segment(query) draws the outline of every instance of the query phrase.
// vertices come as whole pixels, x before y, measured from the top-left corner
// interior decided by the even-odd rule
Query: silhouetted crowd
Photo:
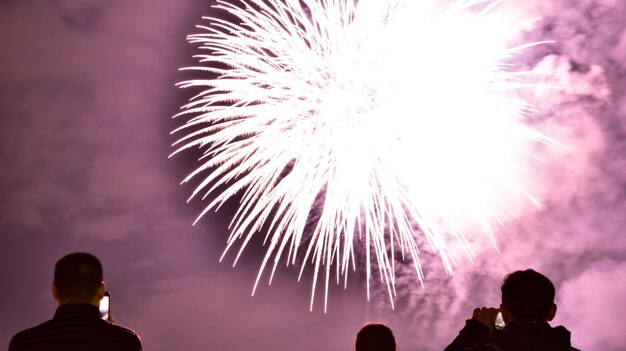
[[[52,319],[32,328],[19,332],[10,340],[9,351],[142,351],[140,339],[134,331],[115,324],[105,301],[108,295],[103,280],[103,269],[99,259],[88,253],[73,253],[60,258],[55,267],[52,293],[59,305]],[[468,319],[456,338],[443,351],[577,351],[571,346],[569,330],[561,326],[553,327],[548,323],[556,316],[555,291],[553,283],[545,276],[531,269],[514,272],[506,276],[501,287],[501,303],[499,307],[482,307],[474,309],[472,317]],[[392,330],[383,324],[373,323],[362,327],[357,334],[353,351],[397,351],[398,347]],[[496,324],[497,316],[501,315],[504,325]]]

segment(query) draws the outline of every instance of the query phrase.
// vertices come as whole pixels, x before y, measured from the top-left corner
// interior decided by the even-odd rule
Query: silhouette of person
[[[562,326],[552,327],[548,323],[556,316],[557,306],[554,302],[555,290],[553,283],[545,276],[531,269],[516,271],[506,276],[501,289],[501,308],[483,307],[474,309],[472,319],[467,320],[465,326],[451,344],[446,347],[444,351],[504,351],[508,350],[521,351],[568,351],[577,350],[570,345],[570,332]],[[495,324],[498,313],[502,314],[505,325],[503,329],[496,328]]]
[[[383,324],[374,323],[363,326],[357,334],[355,345],[355,351],[396,351],[396,344],[394,336],[390,328],[389,328]]]
[[[105,293],[105,285],[103,281],[103,270],[100,261],[94,256],[88,253],[73,253],[63,257],[56,263],[52,288],[52,293],[59,305],[52,319],[37,326],[17,333],[12,339],[9,346],[9,351],[62,351],[76,350],[87,351],[142,351],[141,341],[136,333],[129,329],[114,324],[100,318],[99,303]]]

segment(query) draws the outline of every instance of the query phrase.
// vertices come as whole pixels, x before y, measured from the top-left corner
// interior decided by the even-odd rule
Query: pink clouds
[[[626,301],[626,263],[619,263],[609,260],[602,260],[574,278],[563,283],[558,298],[558,302],[567,305],[568,309],[559,310],[559,320],[579,333],[573,333],[573,340],[581,349],[590,350],[620,350],[626,343],[626,335],[623,328],[624,324],[623,317],[626,313],[626,307],[622,301]]]
[[[222,274],[187,275],[159,282],[153,290],[144,292],[144,298],[133,306],[125,306],[129,315],[125,320],[141,334],[145,348],[162,350],[211,348],[224,350],[277,349],[310,351],[351,348],[356,330],[361,320],[362,301],[354,301],[345,296],[335,298],[333,311],[327,314],[307,311],[307,297],[302,286],[292,281],[279,282],[270,287],[265,287],[254,297],[250,296],[251,284],[245,283],[247,278],[233,272]]]
[[[149,217],[158,214],[165,220],[176,216],[173,202],[164,200],[177,194],[176,179],[172,179],[166,167],[168,150],[167,121],[176,108],[164,103],[169,99],[155,98],[155,94],[165,95],[171,90],[176,69],[163,60],[176,55],[162,49],[177,32],[170,29],[180,25],[170,19],[183,17],[186,8],[173,5],[152,7],[148,4],[92,1],[78,2],[60,0],[48,2],[27,1],[1,4],[0,21],[6,29],[0,32],[0,45],[10,48],[10,54],[0,57],[0,73],[5,83],[0,98],[3,121],[0,148],[12,151],[0,154],[1,163],[10,165],[0,180],[5,189],[0,220],[26,230],[43,232],[62,225],[74,235],[106,239],[119,239],[133,234],[140,234],[148,225]],[[159,23],[162,33],[158,35],[148,23]]]

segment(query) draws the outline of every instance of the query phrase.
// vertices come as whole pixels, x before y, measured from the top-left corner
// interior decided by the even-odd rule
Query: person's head
[[[549,321],[553,319],[556,313],[556,305],[554,304],[555,288],[552,282],[545,276],[531,269],[521,271],[516,271],[506,276],[501,288],[502,298],[502,303],[501,308],[504,321],[507,323],[514,320],[527,321]]]
[[[53,294],[60,304],[69,303],[89,303],[97,305],[104,293],[103,270],[101,263],[96,257],[88,253],[79,253],[70,254],[63,257],[56,263],[52,288]]]
[[[361,328],[357,335],[355,345],[355,351],[396,351],[396,344],[394,336],[390,328],[389,328],[383,324],[368,324]]]

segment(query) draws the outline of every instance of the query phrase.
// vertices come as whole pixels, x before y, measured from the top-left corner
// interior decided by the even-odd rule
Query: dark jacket
[[[9,351],[116,351],[141,351],[142,347],[139,337],[133,331],[120,326],[114,325],[100,318],[99,308],[89,304],[65,304],[58,307],[53,319],[35,327],[20,332],[13,337],[9,346]]]
[[[511,323],[501,330],[495,329],[490,332],[489,328],[480,322],[473,320],[466,320],[466,325],[455,339],[444,351],[577,351],[571,346],[570,339],[570,332],[562,326],[552,328],[547,322],[515,322]]]

